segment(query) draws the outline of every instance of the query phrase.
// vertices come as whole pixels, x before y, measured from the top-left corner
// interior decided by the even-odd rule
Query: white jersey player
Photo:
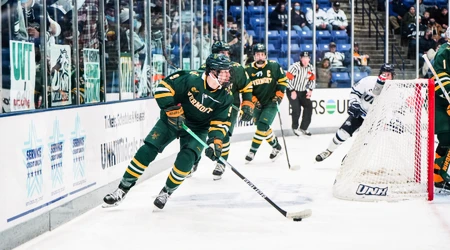
[[[359,129],[362,124],[370,106],[376,96],[380,94],[386,80],[392,80],[395,74],[394,65],[385,63],[381,67],[380,72],[378,77],[374,76],[369,76],[362,79],[351,88],[348,112],[349,116],[336,133],[334,137],[325,151],[316,156],[316,161],[320,162],[329,157],[334,151],[337,148],[344,142],[353,135],[354,132]]]

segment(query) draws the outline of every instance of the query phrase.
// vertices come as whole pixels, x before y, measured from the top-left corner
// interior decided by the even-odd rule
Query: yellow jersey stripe
[[[211,120],[210,125],[224,125],[231,126],[231,122],[214,121],[212,121]]]
[[[127,167],[126,172],[135,177],[138,178],[140,177],[140,175],[134,172],[129,168],[128,169]]]
[[[180,170],[174,165],[173,168],[174,171],[178,174],[182,176],[186,176],[190,173],[188,172],[184,172]]]
[[[138,166],[139,167],[143,169],[145,169],[148,167],[146,166],[145,166],[141,163],[135,158],[133,156],[132,162]]]
[[[166,87],[170,91],[172,95],[175,95],[175,92],[171,86],[164,81],[163,80],[158,84],[161,84]]]
[[[445,81],[447,82],[443,82],[442,85],[444,87],[449,84],[450,84],[450,81]],[[438,85],[435,87],[435,91],[438,91],[440,89],[440,85]]]
[[[220,128],[211,128],[210,127],[209,132],[217,130],[223,133],[224,137],[226,135],[226,131],[224,129]]]
[[[254,138],[253,137],[252,142],[259,144],[263,143],[261,142],[263,141],[258,140]]]
[[[278,82],[279,85],[286,86],[287,88],[288,84],[287,82],[286,82]]]
[[[171,93],[165,93],[161,94],[157,94],[153,97],[158,98],[169,97],[173,97],[173,94]]]
[[[287,82],[288,80],[288,78],[287,77],[283,77],[283,78],[278,79],[278,82]]]

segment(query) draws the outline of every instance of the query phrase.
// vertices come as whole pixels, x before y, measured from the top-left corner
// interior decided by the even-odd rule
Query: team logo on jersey
[[[197,87],[192,87],[191,90],[193,93],[199,93],[199,91],[195,88]]]
[[[262,77],[263,76],[263,72],[262,71],[258,71],[256,74],[257,77]],[[253,74],[252,73],[252,75],[253,75]]]
[[[160,136],[157,132],[154,132],[152,135],[152,139],[155,140]]]

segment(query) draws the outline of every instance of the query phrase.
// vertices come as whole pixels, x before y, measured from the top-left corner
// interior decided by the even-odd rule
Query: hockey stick
[[[310,217],[312,215],[312,211],[309,209],[304,210],[297,212],[290,213],[285,211],[276,204],[249,180],[240,173],[229,163],[221,157],[218,158],[227,166],[238,176],[251,188],[256,192],[269,203],[284,216],[289,219],[293,219],[295,221],[300,221],[304,218]],[[205,147],[210,147],[202,140],[191,130],[184,124],[182,126],[184,130],[185,130],[194,138]]]
[[[425,53],[423,56],[422,56],[425,61],[435,77],[445,97],[449,103],[450,105],[450,98],[448,94],[445,90],[441,81],[436,72],[431,63],[427,57]]]
[[[281,132],[283,140],[287,160],[289,169],[291,169],[291,166],[288,154],[287,146],[286,143],[284,133],[282,126],[281,114],[278,102],[277,105],[277,111],[279,119]]]

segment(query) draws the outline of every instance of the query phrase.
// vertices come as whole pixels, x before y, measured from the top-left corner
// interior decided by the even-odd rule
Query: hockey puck
[[[294,218],[293,221],[302,221],[302,218]]]

